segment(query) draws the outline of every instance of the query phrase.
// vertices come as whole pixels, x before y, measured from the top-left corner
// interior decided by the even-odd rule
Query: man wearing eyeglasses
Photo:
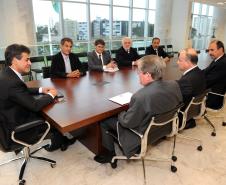
[[[165,65],[164,61],[160,57],[152,55],[148,55],[140,59],[138,63],[138,73],[140,84],[144,86],[134,94],[131,98],[129,105],[129,109],[120,113],[117,117],[112,117],[105,120],[101,123],[102,140],[102,144],[107,151],[103,153],[94,157],[94,161],[101,163],[110,163],[112,158],[115,154],[114,143],[114,139],[111,135],[107,134],[109,131],[115,133],[122,148],[124,154],[129,158],[139,151],[141,142],[140,137],[129,129],[132,129],[139,134],[143,135],[149,124],[151,119],[154,115],[163,113],[171,110],[177,106],[182,100],[182,96],[178,84],[174,81],[162,81]]]

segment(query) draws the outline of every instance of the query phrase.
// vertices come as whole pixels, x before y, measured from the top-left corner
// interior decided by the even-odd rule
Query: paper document
[[[119,70],[118,67],[114,67],[116,68],[108,68],[104,69],[104,72],[115,72]]]
[[[128,92],[121,94],[114,97],[108,99],[110,100],[121,105],[124,105],[129,103],[131,98],[133,94],[131,92]]]

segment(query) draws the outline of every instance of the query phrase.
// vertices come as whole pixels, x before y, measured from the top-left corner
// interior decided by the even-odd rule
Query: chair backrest
[[[161,114],[156,115],[153,117],[152,118],[149,125],[144,134],[141,140],[141,150],[140,155],[143,156],[145,155],[147,148],[149,142],[150,144],[154,143],[160,139],[165,136],[171,136],[175,134],[176,134],[178,125],[178,114],[183,104],[181,104],[169,111]]]
[[[163,49],[165,51],[166,50],[165,45],[160,45],[159,47]]]
[[[197,118],[203,116],[205,112],[206,106],[205,107],[206,96],[209,90],[206,90],[201,94],[197,96],[192,98],[190,102],[186,108],[182,113],[183,115],[181,128],[180,126],[179,130],[185,129],[183,128],[186,126],[187,121],[193,118]]]

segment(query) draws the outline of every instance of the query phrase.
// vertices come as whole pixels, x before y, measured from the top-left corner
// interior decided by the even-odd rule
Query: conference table
[[[79,139],[87,148],[96,154],[100,153],[103,149],[101,143],[101,133],[99,123],[102,120],[114,116],[123,111],[128,109],[128,105],[120,105],[109,100],[109,98],[113,97],[126,92],[134,93],[142,87],[139,82],[139,78],[137,74],[137,67],[130,67],[122,68],[118,71],[113,73],[99,72],[95,71],[87,72],[86,76],[78,78],[50,79],[51,78],[27,82],[28,87],[54,87],[64,95],[64,100],[56,103],[50,104],[42,110],[43,117],[63,134],[68,132],[81,131]],[[179,79],[181,75],[174,60],[173,60],[167,64],[166,71],[164,79]]]

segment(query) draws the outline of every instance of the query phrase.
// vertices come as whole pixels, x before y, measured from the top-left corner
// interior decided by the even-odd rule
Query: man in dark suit
[[[137,64],[137,60],[140,58],[138,54],[136,49],[132,47],[132,40],[128,37],[124,37],[122,40],[122,47],[119,48],[116,52],[116,61],[119,67],[126,66],[138,65]]]
[[[206,87],[205,78],[204,74],[201,69],[197,66],[198,58],[198,56],[195,50],[191,48],[187,49],[185,49],[181,51],[180,51],[177,63],[179,68],[183,73],[183,76],[177,81],[180,87],[182,93],[184,105],[183,109],[185,109],[188,105],[193,97],[199,95],[205,91]],[[185,129],[186,128],[192,128],[196,126],[195,119],[191,119],[187,121]]]
[[[68,38],[63,38],[61,41],[60,48],[61,46],[61,52],[58,53],[52,57],[52,60],[50,72],[51,72],[51,77],[56,78],[77,78],[86,74],[86,73],[79,59],[76,54],[72,53],[71,52],[71,48],[72,50],[73,43],[72,39]]]
[[[39,119],[42,119],[40,112],[43,108],[49,104],[54,102],[54,99],[57,94],[57,90],[54,88],[46,88],[42,87],[38,88],[28,88],[24,82],[23,83],[22,74],[30,72],[31,60],[30,62],[30,49],[23,45],[14,44],[7,47],[5,52],[5,56],[6,68],[1,71],[0,76],[0,89],[1,87],[0,96],[0,112],[6,119],[10,130],[21,124]],[[74,140],[69,140],[56,131],[57,130],[52,129],[58,136],[58,138],[51,136],[51,140],[52,144],[50,148],[46,148],[49,152],[62,146],[61,150],[66,150],[69,144],[73,144]],[[25,133],[28,134],[21,137],[29,139],[34,135],[31,133]],[[44,95],[37,99],[32,96],[40,93]],[[56,146],[56,142],[61,144]],[[40,128],[35,131],[39,132],[38,130],[42,128]]]
[[[140,83],[144,87],[137,91],[132,97],[129,105],[129,109],[120,113],[117,117],[113,117],[103,121],[101,124],[102,140],[102,144],[108,151],[100,155],[95,156],[94,160],[100,163],[106,163],[110,162],[112,158],[115,154],[114,144],[114,140],[112,136],[108,134],[107,135],[107,131],[112,131],[116,133],[119,142],[125,155],[129,158],[135,154],[139,150],[141,142],[140,137],[135,134],[131,129],[135,131],[140,134],[144,134],[145,131],[149,124],[151,119],[154,115],[163,113],[171,110],[177,106],[182,100],[182,96],[178,84],[174,81],[163,81],[162,78],[165,66],[164,60],[157,56],[152,55],[148,55],[141,58],[138,64],[138,72]]]
[[[30,51],[27,47],[23,45],[14,44],[7,47],[5,53],[5,60],[7,67],[1,71],[0,76],[0,89],[1,87],[0,96],[0,111],[2,115],[6,118],[10,129],[12,129],[21,124],[39,119],[40,119],[39,113],[43,107],[49,104],[54,102],[54,98],[57,94],[57,90],[53,88],[28,88],[24,82],[23,83],[22,74],[27,73],[30,71],[31,62],[29,57]],[[45,94],[37,100],[31,95],[42,93]]]
[[[207,88],[210,88],[212,92],[216,93],[223,94],[226,92],[226,74],[225,69],[226,71],[226,57],[224,49],[224,45],[221,41],[217,40],[214,40],[210,42],[208,50],[210,56],[213,60],[211,64],[205,69],[204,69],[207,86]],[[212,95],[208,95],[207,101],[206,103],[207,107],[213,108],[216,109],[220,107],[221,107],[222,103],[223,97],[216,96]]]
[[[105,71],[107,69],[113,69],[117,67],[116,62],[112,60],[110,55],[108,51],[107,53],[105,50],[105,44],[104,40],[100,39],[97,39],[94,44],[95,46],[95,50],[89,53],[88,54],[88,66],[90,71],[94,70],[99,71]]]
[[[152,45],[146,48],[145,53],[145,55],[156,55],[161,57],[165,59],[163,60],[167,61],[165,62],[169,61],[169,58],[167,54],[163,49],[162,47],[159,47],[160,43],[160,39],[158,37],[154,37],[152,40]]]

